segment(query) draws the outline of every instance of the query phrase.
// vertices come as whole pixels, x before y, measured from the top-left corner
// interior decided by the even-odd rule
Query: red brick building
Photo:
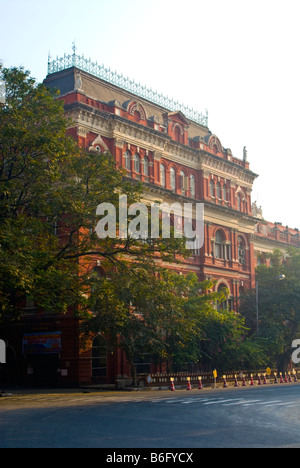
[[[235,308],[242,288],[255,288],[255,267],[276,248],[285,249],[287,245],[300,246],[299,231],[264,221],[261,212],[251,200],[252,186],[257,175],[251,171],[245,147],[241,159],[234,156],[229,148],[224,148],[220,140],[208,127],[207,114],[203,115],[140,85],[74,54],[49,63],[48,75],[44,82],[46,86],[58,88],[64,102],[66,115],[73,121],[69,130],[80,146],[91,151],[109,151],[114,157],[117,165],[125,169],[129,179],[141,180],[149,191],[145,197],[149,202],[160,200],[168,203],[197,201],[204,204],[205,216],[205,244],[179,266],[175,264],[167,266],[183,273],[189,271],[196,273],[200,281],[211,278],[216,279],[215,290],[225,286],[229,290],[228,307]],[[14,363],[14,370],[7,369],[6,373],[26,383],[67,385],[71,384],[114,383],[118,377],[128,375],[129,371],[124,355],[117,349],[113,355],[108,355],[99,337],[85,350],[81,349],[79,335],[79,322],[72,317],[38,317],[27,307],[25,318],[18,330],[8,335],[10,361]],[[28,354],[24,345],[26,339],[32,340],[43,332],[39,339],[42,344],[55,331],[58,342],[57,352],[49,354]],[[145,363],[141,371],[149,372],[151,364]]]

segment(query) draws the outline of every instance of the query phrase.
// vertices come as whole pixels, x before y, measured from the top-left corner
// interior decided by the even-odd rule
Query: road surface
[[[14,395],[0,399],[0,448],[43,447],[64,447],[134,448],[179,449],[233,447],[277,447],[300,447],[300,384],[278,384],[259,387],[255,387],[165,392],[76,393],[54,394]]]

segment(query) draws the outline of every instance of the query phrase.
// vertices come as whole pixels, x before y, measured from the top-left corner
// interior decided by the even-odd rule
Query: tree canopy
[[[241,315],[218,306],[226,297],[227,291],[215,293],[213,282],[200,282],[195,274],[181,275],[167,268],[169,261],[176,264],[191,253],[185,249],[185,240],[176,237],[138,240],[129,235],[124,239],[98,238],[95,228],[99,219],[96,213],[97,206],[102,203],[111,203],[118,209],[120,194],[126,195],[129,205],[140,201],[145,188],[139,183],[128,180],[122,170],[117,169],[112,155],[81,150],[74,139],[68,136],[68,129],[72,124],[65,118],[63,103],[58,97],[58,93],[34,81],[25,69],[0,67],[0,78],[5,84],[5,100],[0,105],[0,323],[20,318],[27,300],[37,308],[47,314],[75,313],[80,317],[86,333],[101,333],[110,347],[119,346],[124,350],[134,372],[134,357],[146,349],[157,362],[164,360],[170,368],[179,370],[186,366],[233,368],[262,364],[265,347],[253,337],[253,307],[248,308],[244,319]],[[270,336],[275,336],[285,353],[286,344],[298,329],[299,271],[299,254],[293,254],[286,269],[288,279],[276,291],[276,302],[272,293],[272,278],[279,268],[268,271],[259,268],[258,279],[264,293],[261,297],[260,335],[272,346]]]
[[[249,335],[260,345],[268,363],[284,371],[291,359],[292,351],[292,341],[299,338],[300,328],[300,253],[298,249],[293,248],[289,248],[285,257],[280,250],[276,250],[270,256],[270,267],[262,263],[257,269],[256,277],[257,283],[257,290],[249,291],[245,293],[241,303],[241,314],[245,317],[246,323],[249,329]],[[257,321],[257,312],[258,314],[258,324]]]

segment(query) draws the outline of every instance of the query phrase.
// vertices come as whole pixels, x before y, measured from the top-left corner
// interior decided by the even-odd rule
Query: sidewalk
[[[4,397],[22,395],[26,396],[29,395],[55,395],[78,394],[87,394],[100,393],[104,395],[123,395],[127,393],[146,393],[150,394],[157,393],[166,392],[171,394],[170,387],[165,386],[159,387],[139,387],[135,388],[131,387],[127,387],[123,389],[104,388],[96,386],[90,387],[54,388],[28,387],[6,386],[0,389],[0,397]],[[185,392],[187,386],[179,385],[176,387],[176,391]],[[210,391],[214,390],[211,385],[204,386],[203,390]],[[221,389],[223,386],[218,384],[216,389]],[[192,386],[193,390],[197,390],[199,388],[196,386]],[[229,384],[228,387],[232,387],[234,386]]]
[[[51,388],[29,387],[8,387],[10,386],[4,388],[0,388],[0,397],[4,397],[12,395],[24,395],[53,394],[72,394],[95,393],[106,393],[110,392],[119,393],[121,392],[115,390],[99,389],[72,388]]]
[[[29,395],[51,395],[84,394],[98,394],[120,396],[130,392],[131,394],[138,393],[146,393],[150,394],[163,392],[172,394],[169,386],[146,388],[148,387],[138,388],[128,387],[122,390],[110,388],[102,388],[97,386],[89,387],[56,388],[26,387],[8,386],[4,388],[0,388],[0,397],[4,397],[22,395],[26,396]],[[215,388],[210,384],[205,385],[201,391],[211,391],[223,389],[223,384],[218,382]],[[175,386],[175,391],[180,392],[187,392],[187,387],[183,385]],[[277,384],[276,386],[282,385],[283,386],[297,385],[295,382],[289,383]],[[228,382],[227,384],[228,388],[234,388],[234,382]],[[258,387],[257,381],[253,387],[251,387],[247,381],[247,386],[243,388],[250,388]],[[275,385],[272,381],[270,384],[260,386],[266,388]],[[198,390],[198,385],[192,385],[192,390],[194,391]],[[239,382],[238,388],[242,388],[242,384]],[[223,391],[227,391],[225,387]]]

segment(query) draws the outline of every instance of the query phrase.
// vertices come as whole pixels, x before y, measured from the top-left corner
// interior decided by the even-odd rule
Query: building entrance
[[[35,355],[27,356],[27,372],[31,378],[32,384],[35,386],[39,386],[43,387],[48,386],[52,387],[57,385],[57,382],[59,358],[58,354],[51,354],[49,355]]]

